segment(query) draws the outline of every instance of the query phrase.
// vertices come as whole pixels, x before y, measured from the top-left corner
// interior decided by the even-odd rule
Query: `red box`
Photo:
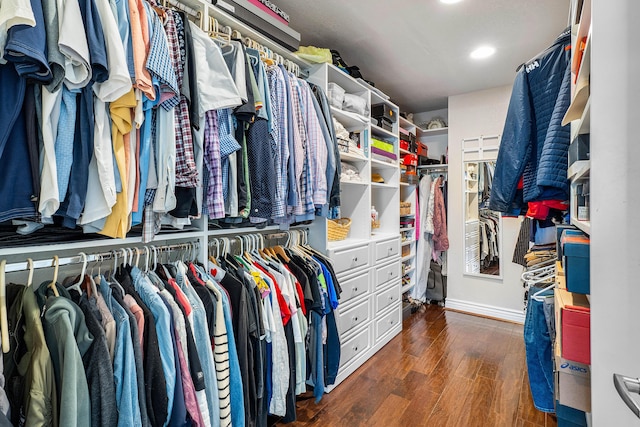
[[[417,148],[417,155],[421,157],[427,158],[428,156],[428,147],[425,145],[419,142],[418,141]]]
[[[586,307],[566,305],[562,310],[562,357],[569,360],[589,365],[591,361],[590,356],[590,308]]]
[[[402,140],[400,140],[400,149],[407,150],[408,152],[409,146],[409,142]]]

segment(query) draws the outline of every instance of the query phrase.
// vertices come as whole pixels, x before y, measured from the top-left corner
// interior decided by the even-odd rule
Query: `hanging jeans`
[[[535,287],[529,291],[529,298],[524,328],[524,336],[529,383],[534,405],[537,409],[543,412],[554,412],[554,380],[553,375],[552,344],[545,313],[545,302],[535,300],[532,296],[535,292]],[[544,292],[542,296],[552,295],[552,292]]]

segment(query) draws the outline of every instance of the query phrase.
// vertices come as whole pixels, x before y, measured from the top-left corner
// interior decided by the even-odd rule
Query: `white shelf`
[[[361,182],[355,181],[350,181],[344,180],[346,181],[341,180],[340,183],[341,185],[360,186],[364,187],[368,186],[368,183],[360,181]]]
[[[400,232],[404,232],[414,230],[415,228],[415,226],[411,227],[408,227],[400,228]]]
[[[583,6],[581,11],[580,22],[575,41],[577,45],[581,39],[587,37],[587,41],[589,39],[588,35],[590,34],[591,30],[591,1],[584,1]],[[573,54],[571,69],[574,74],[577,70],[578,62],[577,64],[578,59],[577,55]],[[586,55],[586,48],[585,53]]]
[[[411,239],[412,240],[408,240],[401,243],[401,246],[407,246],[412,244],[415,243],[415,240]]]
[[[401,294],[403,294],[408,291],[414,287],[414,285],[413,283],[409,283],[401,288]]]
[[[415,186],[415,184],[411,184],[404,182],[401,181],[400,184],[400,186],[405,187]]]
[[[356,113],[345,111],[335,107],[331,105],[331,112],[337,121],[339,121],[347,130],[354,129],[362,129],[366,126],[369,121],[368,118],[365,117]]]
[[[352,153],[348,153],[340,152],[340,160],[352,161],[357,162],[366,162],[369,160],[365,157],[362,157],[358,155]]]
[[[371,160],[372,166],[380,166],[380,167],[396,169],[398,165],[397,161],[393,161],[390,159],[387,161],[380,160],[376,158],[372,157]]]
[[[422,137],[422,136],[426,137],[433,136],[442,135],[446,135],[448,132],[448,127],[444,127],[444,128],[431,129],[427,129],[417,128],[418,132],[418,137]]]
[[[405,257],[401,258],[401,262],[404,262],[412,259],[415,258],[415,254],[411,254],[413,255],[409,255]]]
[[[376,134],[381,135],[384,137],[390,137],[398,140],[398,136],[394,133],[390,131],[384,129],[376,125],[372,124],[371,125],[371,129],[373,134]]]
[[[576,219],[572,217],[571,220],[571,224],[575,226],[585,233],[589,235],[590,235],[590,221],[585,221]]]
[[[413,268],[410,268],[404,271],[403,276],[407,275],[407,274],[411,273],[417,269],[415,267],[411,267]]]
[[[416,167],[420,170],[440,169],[446,169],[448,168],[448,164],[432,164],[430,165],[421,165]]]
[[[387,183],[376,183],[372,182],[371,185],[372,188],[394,189],[398,188],[397,187],[396,185]]]
[[[407,150],[400,148],[399,149],[400,154],[411,154],[411,152]]]
[[[417,125],[411,122],[407,119],[399,115],[399,123],[403,129],[409,130],[409,128],[417,128]]]
[[[581,134],[585,134],[590,132],[590,97],[585,106],[582,116],[576,124],[572,124],[571,137],[571,141],[575,140],[576,137]]]
[[[569,168],[567,176],[569,180],[574,181],[584,178],[588,177],[590,172],[590,160],[582,160],[574,162]]]

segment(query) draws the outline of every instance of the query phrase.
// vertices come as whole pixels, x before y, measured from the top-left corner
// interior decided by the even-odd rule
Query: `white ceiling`
[[[349,66],[357,65],[365,79],[372,81],[405,111],[420,112],[446,107],[448,96],[512,83],[517,66],[531,58],[551,44],[567,25],[570,0],[465,0],[456,4],[448,5],[434,0],[272,0],[291,16],[291,27],[302,33],[302,44],[337,49]],[[490,58],[478,61],[469,58],[469,53],[481,44],[492,44],[498,51]]]

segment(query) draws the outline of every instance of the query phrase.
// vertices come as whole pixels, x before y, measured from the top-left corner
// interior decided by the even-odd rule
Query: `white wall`
[[[640,305],[640,285],[638,279],[640,263],[638,214],[640,207],[638,185],[640,181],[638,129],[640,81],[637,74],[640,64],[638,49],[640,34],[637,30],[637,20],[640,15],[640,3],[636,0],[592,0],[592,30],[593,38],[591,68],[591,232],[591,341],[593,426],[639,426],[640,422],[626,406],[615,389],[612,376],[616,373],[635,378],[640,377],[640,349],[638,313]],[[638,394],[633,394],[633,399],[638,402]]]
[[[501,258],[503,279],[490,279],[464,275],[464,241],[462,159],[462,140],[466,138],[502,134],[511,92],[511,85],[450,97],[448,110],[449,128],[449,166],[448,233],[450,244],[448,255],[448,288],[447,307],[523,322],[523,289],[520,278],[523,268],[511,262],[520,226],[521,218],[503,218]]]
[[[448,142],[447,135],[439,135],[419,138],[419,141],[427,145],[428,149],[428,157],[432,159],[440,159],[442,155],[446,155]],[[441,110],[436,110],[418,113],[414,114],[414,123],[417,125],[421,125],[426,123],[435,118],[442,118],[447,124],[449,123],[448,116],[448,109],[439,109]]]

